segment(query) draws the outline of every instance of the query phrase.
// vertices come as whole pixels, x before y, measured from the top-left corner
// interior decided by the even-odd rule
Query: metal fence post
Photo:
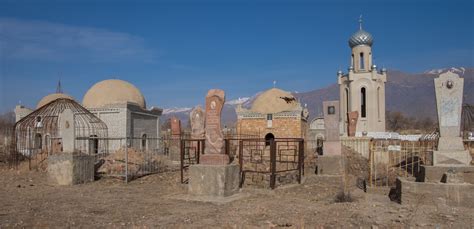
[[[128,182],[128,137],[126,137],[125,140],[125,180],[127,184]]]
[[[270,167],[271,171],[270,180],[270,185],[271,189],[274,189],[276,185],[276,145],[275,145],[276,143],[274,139],[271,139],[270,142]]]
[[[239,158],[240,174],[240,178],[239,187],[242,188],[244,180],[244,174],[245,176],[243,169],[243,139],[239,140]]]
[[[181,181],[182,185],[184,182],[184,170],[183,172],[184,168],[184,140],[180,140],[180,167]]]

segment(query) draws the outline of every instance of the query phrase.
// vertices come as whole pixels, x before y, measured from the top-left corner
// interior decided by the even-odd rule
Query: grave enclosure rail
[[[203,139],[181,139],[180,150],[180,165],[181,179],[181,183],[188,183],[189,179],[189,178],[185,176],[186,172],[189,170],[189,166],[195,164],[199,164],[200,155],[205,153],[204,152],[205,144],[205,140]]]
[[[396,177],[411,177],[415,178],[421,173],[421,165],[433,165],[433,152],[437,147],[437,139],[414,141],[390,140],[384,140],[378,139],[370,141],[369,164],[369,174],[368,183],[370,187],[383,186],[394,186]]]
[[[244,184],[247,174],[254,174],[269,175],[269,187],[273,189],[277,186],[277,179],[278,175],[289,172],[295,172],[298,183],[301,183],[301,179],[304,174],[304,140],[297,138],[285,138],[269,140],[252,138],[246,139],[225,139],[225,153],[229,155],[233,160],[237,160],[239,164],[241,173],[240,176],[240,188]],[[190,165],[199,164],[199,156],[204,153],[205,145],[203,139],[181,139],[181,183],[187,183],[189,179],[186,174]]]

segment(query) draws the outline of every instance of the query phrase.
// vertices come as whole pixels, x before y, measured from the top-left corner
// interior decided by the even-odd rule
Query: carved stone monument
[[[191,132],[191,137],[194,139],[203,139],[204,137],[205,132],[204,128],[205,122],[205,114],[201,107],[202,106],[197,106],[192,110],[190,114]]]
[[[189,180],[188,193],[192,195],[201,196],[205,196],[213,198],[218,197],[227,197],[237,193],[239,190],[239,179],[240,169],[238,164],[229,164],[229,157],[225,154],[224,147],[224,140],[221,128],[221,113],[225,100],[225,96],[224,91],[217,89],[210,89],[206,97],[205,128],[205,152],[200,159],[200,164],[191,165],[189,169]]]
[[[341,152],[340,129],[340,120],[339,101],[323,101],[324,121],[325,133],[326,137],[325,141],[323,145],[323,155],[318,157],[317,168],[317,174],[322,175],[334,175],[341,174],[342,165],[341,162]]]
[[[223,106],[225,102],[225,95],[223,90],[215,89],[211,89],[208,93],[206,97],[206,103],[205,126],[205,153],[200,160],[200,164],[220,165],[224,165],[229,163],[229,156],[225,154],[224,149],[224,138],[221,127],[221,114]]]
[[[460,133],[463,87],[464,79],[459,77],[457,74],[451,72],[447,72],[434,79],[438,116],[440,135],[438,146],[438,150],[434,152],[433,161],[435,166],[441,166],[446,165],[451,166],[456,165],[463,166],[470,165],[472,158],[468,151],[464,149],[464,147]]]
[[[460,133],[461,111],[463,91],[463,79],[456,74],[451,72],[447,72],[434,79],[440,134],[438,145],[438,150],[433,152],[433,166],[422,165],[420,173],[415,182],[402,177],[397,178],[396,189],[395,193],[402,204],[418,204],[422,195],[424,203],[433,204],[441,203],[450,206],[458,206],[470,208],[474,208],[474,200],[471,193],[474,193],[474,167],[469,165],[472,159],[468,151],[464,149]]]
[[[339,101],[323,101],[324,117],[324,123],[326,135],[326,140],[323,146],[323,155],[341,155],[340,129],[339,126]]]

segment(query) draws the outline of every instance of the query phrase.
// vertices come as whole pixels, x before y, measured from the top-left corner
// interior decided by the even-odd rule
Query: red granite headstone
[[[221,114],[225,101],[225,94],[223,90],[217,89],[210,89],[206,97],[205,127],[205,154],[201,157],[200,162],[201,164],[214,165],[224,165],[229,163],[229,157],[225,154],[224,149],[224,138],[221,127]]]
[[[174,138],[179,138],[181,135],[181,120],[176,117],[171,117],[170,121],[171,123],[171,137]]]
[[[347,112],[348,126],[347,124],[348,132],[348,136],[353,137],[355,136],[356,132],[357,121],[359,116],[359,115],[358,111]]]

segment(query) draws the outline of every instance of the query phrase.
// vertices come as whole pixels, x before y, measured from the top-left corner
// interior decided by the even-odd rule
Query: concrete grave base
[[[59,154],[51,155],[47,158],[48,165],[47,172],[49,181],[53,183],[59,185],[72,185],[90,182],[94,181],[95,170],[94,165],[95,161],[95,157],[93,156],[82,154],[64,153]]]
[[[189,175],[188,194],[193,195],[199,196],[220,197],[227,197],[235,194],[239,192],[240,169],[239,165],[232,164],[230,165],[206,165],[199,164],[195,165],[191,165],[189,168]]]
[[[317,165],[316,174],[321,175],[338,175],[342,174],[343,170],[342,165],[342,156],[332,156],[325,155],[321,156],[318,156],[317,161]]]
[[[435,182],[433,183],[440,182],[443,178],[443,177],[448,170],[453,170],[457,173],[458,173],[462,174],[464,182],[472,184],[474,184],[474,166],[421,166],[421,171],[420,175],[417,179],[417,181],[422,182]]]
[[[434,151],[433,156],[433,163],[436,167],[437,165],[442,166],[446,165],[453,166],[465,166],[470,165],[472,158],[468,150],[450,151],[446,150],[448,151]]]
[[[417,205],[420,204],[447,206],[452,206],[474,208],[474,185],[467,183],[458,184],[448,183],[442,183],[420,182],[410,181],[404,178],[398,178],[396,182],[396,195],[401,204]]]

